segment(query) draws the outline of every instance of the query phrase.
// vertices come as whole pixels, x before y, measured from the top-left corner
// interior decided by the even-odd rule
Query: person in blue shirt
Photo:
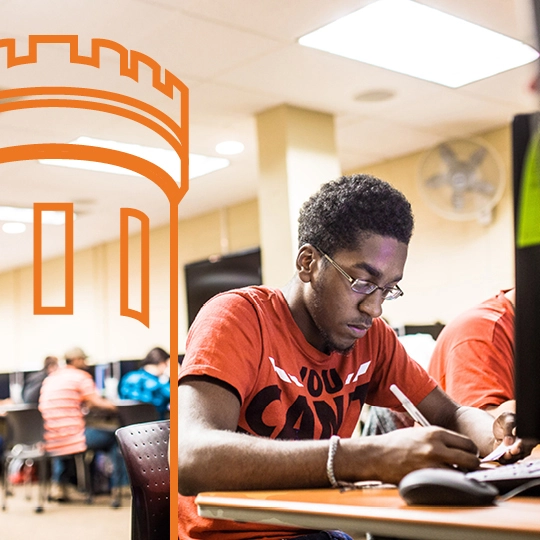
[[[160,418],[164,418],[165,414],[169,410],[170,396],[170,391],[169,368],[170,356],[163,348],[157,347],[151,350],[141,362],[139,369],[128,373],[121,379],[119,387],[119,395],[121,399],[128,399],[153,404],[159,412]]]

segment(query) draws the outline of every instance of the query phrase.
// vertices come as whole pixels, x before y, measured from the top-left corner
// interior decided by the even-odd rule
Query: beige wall
[[[29,266],[0,274],[0,335],[3,353],[0,357],[0,372],[40,369],[44,356],[51,354],[61,356],[66,349],[75,345],[83,347],[90,356],[90,363],[142,357],[155,345],[169,347],[169,235],[168,226],[151,230],[150,239],[150,329],[134,319],[120,316],[119,275],[119,242],[112,242],[77,252],[74,261],[74,315],[33,315],[33,299],[32,268]],[[189,220],[179,222],[180,305],[179,314],[179,350],[183,350],[187,325],[183,265],[224,252],[223,246],[226,242],[232,252],[259,246],[257,202],[253,200]],[[44,261],[44,301],[52,303],[63,298],[63,258]],[[130,308],[138,308],[139,266],[137,255],[140,239],[138,235],[130,237],[130,291],[134,292]]]
[[[61,354],[68,346],[81,345],[96,362],[126,358],[140,358],[154,345],[167,346],[169,339],[168,227],[151,230],[151,313],[149,330],[137,321],[119,316],[119,242],[113,242],[75,253],[75,314],[71,316],[36,316],[32,314],[32,269],[28,267],[0,274],[0,324],[3,353],[0,359],[0,371],[38,369],[46,354]],[[502,156],[506,170],[507,186],[502,202],[498,205],[493,223],[485,227],[476,221],[457,222],[438,217],[423,203],[416,186],[416,175],[421,154],[411,155],[351,172],[369,172],[389,181],[404,192],[411,201],[416,218],[416,228],[402,286],[406,293],[402,299],[385,304],[385,315],[392,324],[447,322],[465,308],[513,284],[512,222],[510,176],[510,129],[502,128],[481,136]],[[187,321],[183,265],[212,255],[243,250],[260,245],[257,200],[252,200],[221,210],[179,222],[180,307],[179,312],[179,351],[184,349]],[[55,295],[55,289],[63,288],[63,282],[53,276],[63,275],[62,260],[45,261],[48,294]],[[132,237],[130,253],[135,253],[139,238]],[[135,283],[137,274],[136,270],[132,275]]]

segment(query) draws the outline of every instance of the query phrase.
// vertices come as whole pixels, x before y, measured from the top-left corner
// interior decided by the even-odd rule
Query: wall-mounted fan
[[[463,140],[457,139],[443,143],[427,152],[419,164],[418,184],[421,195],[432,210],[443,217],[454,220],[471,220],[475,219],[484,224],[491,223],[493,210],[502,197],[505,185],[502,162],[498,154],[483,141],[468,139]]]

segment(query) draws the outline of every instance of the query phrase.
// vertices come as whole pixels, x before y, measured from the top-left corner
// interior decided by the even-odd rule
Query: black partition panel
[[[516,239],[515,254],[516,302],[515,317],[515,386],[517,430],[520,437],[533,439],[540,441],[540,270],[540,243],[522,246]],[[520,215],[524,184],[524,166],[533,137],[539,125],[538,115],[516,115],[513,124],[513,161],[515,229],[516,237],[521,217]]]

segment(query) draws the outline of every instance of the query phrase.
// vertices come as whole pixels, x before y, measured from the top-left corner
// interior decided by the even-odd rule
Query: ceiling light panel
[[[454,88],[530,63],[538,58],[538,52],[528,45],[483,27],[410,0],[379,0],[347,16],[337,20],[299,39],[300,44]]]
[[[92,138],[82,136],[69,144],[79,144],[116,150],[137,156],[153,163],[168,173],[176,182],[180,184],[180,160],[177,154],[172,150]],[[45,164],[109,173],[136,176],[141,176],[131,170],[105,163],[79,160],[49,159],[43,159],[38,162]],[[189,154],[189,177],[192,179],[226,167],[231,163],[228,159],[197,154]]]
[[[10,222],[33,223],[33,208],[16,207],[6,206],[0,206],[0,222]],[[61,211],[43,211],[41,214],[41,220],[44,225],[63,225],[65,221],[65,213]],[[74,219],[76,219],[76,215],[74,215]]]

